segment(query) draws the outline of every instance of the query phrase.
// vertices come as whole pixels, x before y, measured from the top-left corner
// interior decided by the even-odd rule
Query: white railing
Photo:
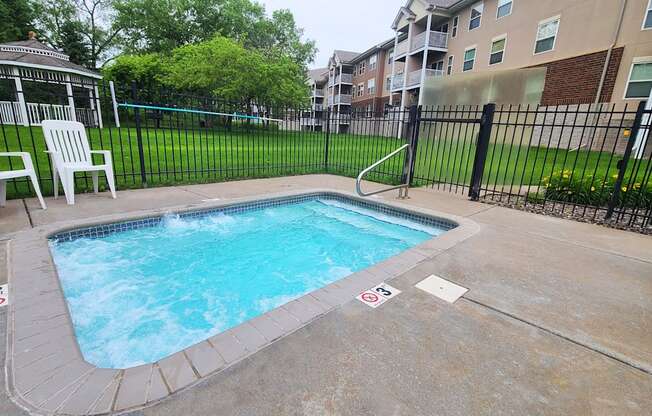
[[[324,90],[322,89],[315,89],[313,95],[315,97],[323,97],[324,95]]]
[[[347,95],[344,94],[340,95],[336,95],[335,98],[335,104],[351,104],[352,100],[352,95]]]
[[[313,106],[313,110],[316,111],[322,111],[323,109],[323,104],[314,104]]]
[[[433,48],[446,49],[449,47],[447,45],[448,41],[448,33],[442,32],[431,31],[429,42],[429,46]]]
[[[329,95],[328,98],[328,105],[333,105],[334,103],[334,97]]]
[[[4,101],[0,101],[0,112],[1,122],[4,124],[24,124],[21,110],[18,102]]]
[[[442,70],[426,69],[426,78],[435,77],[443,77],[444,75],[444,71]]]
[[[397,90],[403,88],[404,84],[404,74],[400,73],[402,74],[397,74],[393,76],[392,81],[392,90]]]
[[[318,126],[322,125],[322,121],[320,118],[306,117],[305,118],[301,118],[301,125]]]
[[[339,124],[350,124],[351,119],[351,115],[349,114],[336,114],[335,116]]]
[[[73,119],[70,106],[50,104],[31,103],[27,103],[27,111],[30,124],[35,125],[39,125],[44,120],[65,120],[72,121]]]
[[[350,84],[352,83],[353,76],[351,75],[353,74],[341,74],[336,77],[335,84],[345,83]]]
[[[448,34],[444,32],[431,31],[430,33],[429,46],[432,48],[447,49]],[[413,52],[420,49],[424,48],[426,42],[426,38],[427,32],[423,32],[416,35],[412,38],[410,51]]]
[[[409,41],[405,40],[401,42],[397,45],[397,46],[395,54],[396,57],[401,56],[407,53],[408,51],[408,42]]]
[[[422,72],[421,70],[418,70],[408,73],[407,82],[407,87],[410,87],[418,85],[421,83],[421,78]]]

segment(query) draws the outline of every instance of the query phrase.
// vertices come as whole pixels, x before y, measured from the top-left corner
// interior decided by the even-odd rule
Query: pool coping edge
[[[154,209],[101,216],[96,218],[58,222],[17,233],[11,244],[21,252],[12,249],[10,253],[10,289],[13,301],[9,306],[6,370],[9,394],[20,406],[40,414],[118,414],[151,406],[228,368],[349,302],[364,290],[394,278],[476,234],[480,229],[478,224],[467,218],[387,200],[360,197],[354,194],[330,189],[307,189],[295,191],[209,201],[162,209]],[[58,233],[76,229],[162,216],[168,213],[182,213],[215,209],[258,201],[288,198],[314,194],[329,194],[454,223],[456,227],[390,258],[307,294],[275,309],[153,363],[122,370],[96,368],[84,360],[78,345],[68,308],[49,247],[49,239]],[[49,366],[39,377],[29,373],[27,368],[47,359]],[[39,350],[34,361],[18,360],[17,341],[25,352]],[[59,325],[53,329],[47,325],[47,320],[58,318]],[[44,339],[37,338],[47,332],[54,333]],[[87,396],[97,396],[92,400],[80,396],[82,391]],[[21,335],[17,340],[16,316]],[[221,363],[216,365],[211,358]]]

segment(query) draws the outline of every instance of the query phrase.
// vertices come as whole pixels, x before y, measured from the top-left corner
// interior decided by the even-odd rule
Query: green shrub
[[[581,177],[580,173],[569,170],[557,171],[542,180],[543,193],[536,194],[536,196],[528,195],[528,199],[534,200],[543,197],[548,200],[595,206],[606,206],[611,199],[618,175],[614,174],[606,178],[598,178],[588,175]],[[652,203],[652,184],[649,180],[644,184],[639,180],[633,182],[626,176],[621,187],[620,199],[623,206],[630,208],[648,208]]]

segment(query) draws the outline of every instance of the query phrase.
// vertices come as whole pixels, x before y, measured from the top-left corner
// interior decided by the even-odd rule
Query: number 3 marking
[[[390,297],[392,294],[393,293],[381,287],[379,287],[375,289],[378,292],[382,295],[386,297]]]

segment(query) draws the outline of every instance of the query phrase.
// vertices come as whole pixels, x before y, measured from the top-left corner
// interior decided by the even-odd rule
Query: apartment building
[[[305,111],[301,114],[301,126],[302,130],[321,131],[323,127],[324,121],[323,113],[326,109],[327,105],[326,100],[326,94],[328,89],[329,73],[329,68],[319,68],[308,71],[308,84],[310,88],[310,106],[309,110]]]
[[[391,81],[388,77],[394,64],[393,60],[394,54],[394,39],[390,39],[372,47],[366,51],[356,56],[351,62],[354,66],[353,73],[353,78],[352,111],[357,114],[370,116],[383,111],[385,107],[389,104],[391,95],[390,86]],[[403,68],[401,63],[399,68]]]
[[[637,100],[648,97],[652,82],[652,0],[439,0],[409,0],[398,12],[392,26],[395,31],[395,63],[404,63],[404,68],[393,67],[391,75],[392,104],[417,104],[423,101],[423,84],[431,77],[441,77],[461,73],[539,67],[547,68],[545,87],[541,101],[545,105]]]

